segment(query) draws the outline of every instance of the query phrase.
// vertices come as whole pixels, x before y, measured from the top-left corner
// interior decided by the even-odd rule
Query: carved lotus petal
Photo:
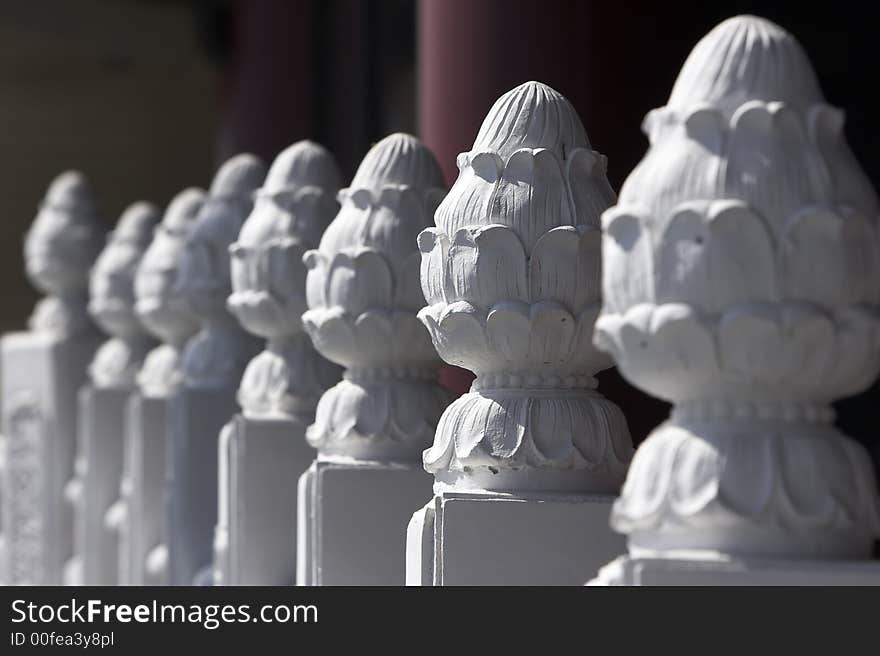
[[[420,253],[413,252],[397,265],[398,274],[394,291],[393,306],[399,309],[408,311],[414,315],[425,305],[425,298],[422,291],[420,279],[421,257]]]
[[[648,304],[633,306],[625,315],[602,314],[597,320],[595,339],[600,348],[611,352],[625,377],[659,397],[669,400],[687,398],[696,391],[709,391],[702,386],[710,385],[719,373],[718,357],[712,333],[690,305],[670,304],[658,307]]]
[[[476,153],[462,153],[458,159],[460,174],[450,191],[438,207],[435,216],[436,226],[448,235],[453,235],[459,230],[470,225],[481,225],[491,223],[490,217],[495,187],[504,169],[504,161],[494,152],[478,152]]]
[[[368,190],[342,190],[338,193],[341,204],[339,212],[323,233],[320,243],[320,251],[329,258],[334,254],[346,249],[355,249],[362,246],[360,237],[362,232],[362,227],[369,218],[372,212],[372,193]]]
[[[408,188],[385,187],[381,192],[373,207],[372,211],[361,232],[364,245],[382,252],[394,255],[394,265],[400,264],[397,259],[412,252],[419,232],[431,224],[431,216],[427,210],[425,196],[414,189]]]
[[[521,243],[515,232],[504,226],[491,225],[477,228],[464,228],[456,232],[448,248],[445,272],[445,299],[447,303],[463,300],[485,308],[499,300],[526,301],[528,297],[526,274],[526,257]]]
[[[616,213],[637,211],[662,223],[675,206],[688,200],[717,198],[721,192],[724,154],[722,147],[725,135],[719,123],[720,118],[715,110],[699,107],[690,118],[667,129],[668,133],[662,141],[662,145],[653,146],[624,182],[617,207],[608,211]]]
[[[804,530],[809,527],[822,527],[828,531],[854,530],[868,532],[880,529],[880,510],[870,488],[875,480],[862,446],[842,436],[830,426],[805,427],[801,433],[775,435],[762,433],[751,424],[745,432],[737,432],[736,428],[697,435],[686,426],[668,424],[657,429],[638,449],[621,496],[614,505],[611,523],[616,530],[631,532],[667,525],[691,531],[695,542],[714,540],[717,533],[740,521],[759,522],[770,530]]]
[[[792,216],[786,225],[782,253],[786,296],[791,298],[816,303],[825,307],[832,307],[867,301],[876,301],[878,295],[880,270],[878,243],[874,229],[860,213],[845,214],[819,207],[810,207]]]
[[[316,412],[316,422],[307,430],[307,440],[317,448],[325,447],[328,440],[364,439],[381,434],[390,414],[390,402],[388,390],[380,386],[373,386],[368,390],[360,386],[343,381],[321,396]]]
[[[489,311],[486,317],[486,331],[490,346],[495,351],[501,370],[526,371],[547,368],[553,371],[566,370],[571,363],[573,341],[576,329],[575,320],[565,308],[558,304],[547,302],[530,305],[507,302],[498,304]]]
[[[323,308],[310,310],[302,315],[303,326],[320,352],[331,361],[344,365],[348,364],[359,350],[352,322],[341,307],[335,307],[327,309]]]
[[[781,481],[788,511],[796,522],[805,528],[813,526],[823,526],[834,521],[834,515],[839,510],[843,511],[840,519],[848,523],[857,519],[847,508],[838,508],[838,498],[847,499],[858,498],[856,482],[850,478],[851,465],[845,449],[828,441],[813,442],[811,449],[782,449],[780,455]],[[827,494],[828,490],[821,485],[805,485],[802,481],[819,481],[826,476],[837,484],[840,497],[836,498]]]
[[[391,269],[385,257],[376,251],[363,250],[352,256],[347,253],[339,253],[334,256],[328,269],[325,283],[324,296],[328,306],[337,306],[343,308],[350,314],[356,316],[370,308],[384,308],[391,307],[393,281]]]
[[[455,455],[460,459],[474,459],[478,463],[482,456],[490,460],[494,458],[504,459],[513,456],[522,441],[523,432],[527,422],[528,400],[524,398],[513,398],[501,396],[495,399],[482,400],[471,405],[468,412],[462,419],[466,424],[454,432]]]
[[[323,394],[316,411],[315,422],[307,431],[307,441],[323,453],[347,455],[353,457],[375,456],[378,450],[396,458],[416,456],[428,445],[433,434],[433,427],[449,401],[448,393],[435,384],[422,381],[399,381],[392,383],[365,383],[349,380],[343,380]]]
[[[422,291],[429,306],[435,304],[444,302],[446,298],[446,265],[449,247],[449,237],[438,228],[428,228],[419,233],[418,244],[421,253],[420,270],[420,282]]]
[[[565,226],[552,229],[541,236],[536,243],[529,260],[529,297],[533,302],[542,300],[559,302],[575,312],[587,305],[598,302],[601,296],[600,284],[601,276],[601,231],[588,226],[573,227]]]
[[[471,426],[470,419],[470,408],[477,403],[475,395],[467,394],[453,401],[451,405],[440,416],[432,445],[424,451],[423,456],[424,467],[428,472],[448,470],[453,461],[454,451],[453,437],[462,430],[466,430]],[[455,412],[451,409],[455,407]]]
[[[842,397],[859,393],[869,387],[880,369],[880,314],[875,310],[862,307],[849,307],[837,313],[836,318],[837,331],[834,350],[835,354],[833,375],[829,376],[828,387],[836,392],[836,396]]]
[[[558,161],[551,150],[518,150],[510,156],[494,194],[490,211],[493,222],[510,226],[522,240],[527,253],[531,252],[538,238],[553,227],[576,224],[567,185]]]
[[[325,288],[329,258],[317,249],[307,251],[303,257],[303,261],[309,272],[306,278],[306,298],[310,308],[317,308],[326,306],[328,304],[325,294]]]
[[[413,364],[422,365],[429,364],[433,365],[438,363],[437,353],[432,343],[429,332],[416,315],[406,311],[394,311],[391,316],[390,333],[388,340],[390,344],[390,353],[389,362],[393,364]]]
[[[531,397],[527,395],[510,396],[500,392],[469,393],[457,399],[446,409],[438,424],[434,446],[423,453],[425,467],[429,472],[485,467],[492,471],[530,467],[540,467],[556,469],[599,469],[622,472],[632,455],[626,423],[619,408],[606,400],[578,392],[568,395]]]
[[[719,202],[709,204],[698,202],[688,203],[678,207],[672,215],[661,236],[656,271],[656,300],[661,303],[674,302],[689,302],[710,312],[721,312],[724,308],[740,303],[772,300],[778,297],[773,241],[771,234],[761,218],[743,203],[733,201]]]
[[[250,248],[234,245],[230,248],[230,271],[233,292],[228,299],[227,306],[237,316],[244,327],[252,333],[268,338],[294,334],[300,331],[300,317],[307,307],[302,287],[306,276],[306,271],[303,261],[304,246],[290,238],[274,240],[262,247]]]
[[[457,366],[466,366],[475,370],[488,370],[495,364],[487,339],[482,311],[464,301],[458,301],[446,306],[439,304],[423,308],[418,315],[430,332],[433,344],[444,361]]]
[[[696,514],[718,497],[719,491],[722,465],[716,445],[697,440],[690,440],[682,443],[673,453],[672,467],[677,474],[669,480],[668,503],[675,513],[686,516]]]
[[[831,183],[815,149],[809,145],[803,120],[794,109],[777,102],[765,103],[752,100],[739,107],[732,117],[727,154],[725,189],[728,195],[745,200],[771,221],[781,221],[804,206],[831,201]]]
[[[303,292],[303,283],[306,277],[307,273],[303,260],[305,249],[303,245],[294,239],[285,239],[269,245],[266,250],[267,264],[267,279],[269,292],[284,302],[285,305],[295,305],[300,308],[306,303]],[[307,308],[303,307],[300,314]]]
[[[719,326],[719,344],[725,375],[736,381],[759,381],[773,385],[787,383],[789,394],[797,394],[792,388],[804,386],[808,389],[825,387],[823,382],[834,368],[834,355],[825,345],[833,344],[835,328],[831,318],[808,307],[787,305],[783,306],[751,306],[729,311],[721,319]],[[786,391],[777,390],[776,395]]]
[[[619,408],[603,401],[587,403],[578,398],[562,397],[558,398],[537,398],[531,400],[529,419],[526,433],[536,453],[537,462],[561,464],[579,463],[590,469],[607,466],[609,462],[621,464],[630,461],[632,446],[624,443],[628,436]]]
[[[811,107],[807,114],[807,128],[812,142],[818,147],[825,162],[833,186],[835,203],[858,208],[868,215],[876,215],[878,208],[878,201],[875,189],[855,158],[845,138],[844,131],[845,113],[841,110],[822,103]]]
[[[562,461],[569,457],[574,448],[574,441],[580,437],[573,432],[576,426],[589,425],[589,418],[585,412],[580,422],[573,419],[571,415],[573,409],[566,399],[554,399],[550,398],[538,403],[534,403],[530,406],[529,425],[535,447],[546,459]],[[602,443],[591,444],[587,441],[587,448],[592,447],[593,453],[589,453],[588,461],[598,462],[606,445]]]
[[[636,305],[654,301],[653,249],[650,236],[645,225],[635,213],[619,208],[612,208],[603,215],[605,230],[602,249],[603,273],[602,279],[603,293],[603,301],[606,311],[610,313],[623,312]]]
[[[486,331],[491,348],[502,358],[505,365],[521,366],[525,369],[527,362],[517,363],[518,358],[524,356],[529,352],[531,323],[528,304],[513,302],[502,302],[493,307],[486,317]]]
[[[358,357],[357,363],[363,366],[378,363],[385,363],[390,364],[393,340],[398,338],[392,333],[391,318],[391,313],[386,310],[368,310],[353,320],[356,343],[356,352],[352,353],[350,357]]]
[[[551,302],[540,302],[530,306],[529,316],[531,324],[529,332],[529,341],[527,354],[525,358],[527,362],[551,367],[559,367],[565,364],[573,355],[572,350],[576,328],[574,317],[561,305]]]
[[[743,435],[727,437],[722,449],[714,449],[713,459],[719,464],[713,467],[719,471],[718,496],[722,505],[730,508],[733,512],[747,516],[758,516],[773,504],[773,499],[776,492],[776,473],[779,454],[778,446],[773,440],[760,437]],[[723,457],[723,453],[729,453],[729,457]]]
[[[569,183],[577,226],[590,226],[596,228],[600,227],[602,213],[616,202],[617,198],[607,179],[607,158],[598,152],[583,148],[579,148],[572,151],[566,164],[566,176]]]
[[[423,453],[425,468],[432,473],[444,470],[463,471],[475,468],[487,468],[493,473],[503,469],[518,469],[526,467],[540,467],[561,470],[580,469],[622,472],[632,455],[632,450],[622,413],[615,405],[599,397],[590,396],[580,392],[556,397],[550,396],[506,395],[502,391],[465,394],[448,407],[439,421],[434,446]]]

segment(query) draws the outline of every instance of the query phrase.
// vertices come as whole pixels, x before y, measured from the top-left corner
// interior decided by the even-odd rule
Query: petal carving
[[[743,204],[735,201],[708,204],[699,202],[684,204],[678,208],[667,225],[661,238],[660,253],[657,270],[657,302],[690,302],[710,312],[719,312],[733,304],[778,299],[773,241],[770,233],[760,217]]]
[[[565,225],[575,225],[575,218],[568,189],[558,161],[552,151],[541,149],[534,150],[524,149],[512,154],[508,160],[501,178],[493,193],[491,211],[492,222],[512,227],[515,233],[521,237],[527,253],[531,252],[538,238],[552,228]]]

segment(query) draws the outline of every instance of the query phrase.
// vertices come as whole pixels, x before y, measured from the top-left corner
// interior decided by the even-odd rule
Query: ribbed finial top
[[[291,188],[313,186],[336,191],[340,185],[340,174],[335,161],[330,152],[317,143],[307,140],[302,140],[288,147],[277,156],[272,164],[261,191],[269,194]]]
[[[373,146],[361,162],[350,186],[350,190],[367,189],[377,193],[385,186],[407,186],[423,192],[444,186],[444,181],[439,165],[430,150],[415,137],[402,133],[396,133],[386,137]]]
[[[188,229],[196,217],[205,197],[205,193],[202,189],[191,187],[180,191],[170,202],[163,217],[162,224],[166,229],[173,231]]]
[[[95,202],[91,187],[84,175],[80,171],[70,170],[58,175],[49,186],[44,201],[46,205],[54,207],[61,207],[80,213],[95,213]]]
[[[536,81],[529,81],[500,96],[483,121],[473,146],[472,150],[492,150],[506,159],[519,148],[545,148],[554,151],[561,161],[575,148],[589,148],[590,144],[584,128],[575,110],[565,97],[547,85]]]
[[[669,99],[667,106],[678,109],[686,109],[700,102],[738,106],[746,100],[783,101],[803,108],[822,101],[823,97],[809,59],[795,38],[773,22],[759,17],[744,15],[725,20],[708,33],[693,49],[680,72]]]
[[[210,187],[209,195],[213,197],[232,197],[249,195],[261,185],[266,175],[265,165],[257,156],[246,153],[235,156],[226,161],[217,171]]]
[[[152,238],[154,229],[159,220],[159,212],[154,204],[144,201],[138,201],[128,206],[122,214],[112,235],[112,240],[116,242],[122,242],[134,244],[143,249],[149,244]]]

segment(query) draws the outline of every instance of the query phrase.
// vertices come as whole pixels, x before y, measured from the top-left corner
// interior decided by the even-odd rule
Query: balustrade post
[[[90,186],[82,174],[71,171],[59,175],[51,185],[23,244],[27,277],[46,297],[39,301],[25,331],[3,335],[0,370],[5,464],[2,479],[2,529],[4,545],[4,584],[59,585],[64,581],[64,567],[73,554],[73,511],[64,498],[64,488],[73,475],[76,446],[77,391],[86,381],[86,369],[102,339],[87,313],[88,273],[103,244],[103,233]]]
[[[218,514],[218,458],[220,429],[238,410],[236,393],[245,365],[259,352],[260,342],[241,328],[225,304],[231,291],[229,247],[235,240],[253,205],[253,194],[265,178],[265,167],[256,156],[241,154],[226,161],[217,172],[185,242],[176,287],[199,322],[200,330],[186,342],[182,357],[182,381],[170,399],[167,412],[166,464],[168,475],[168,578],[172,585],[211,584],[213,576],[213,537]]]
[[[722,22],[697,44],[682,68],[666,106],[649,112],[643,125],[651,147],[623,186],[617,206],[605,212],[603,309],[596,326],[595,343],[613,356],[624,376],[636,386],[675,405],[670,416],[638,449],[610,522],[628,537],[629,553],[600,571],[596,584],[880,584],[880,565],[867,560],[880,529],[880,507],[872,464],[865,449],[835,428],[831,401],[865,390],[880,370],[880,256],[877,195],[844,140],[842,112],[826,103],[806,54],[794,38],[777,25],[757,17],[741,16]]]
[[[68,584],[113,585],[119,581],[119,533],[124,521],[124,506],[117,502],[122,478],[125,411],[126,401],[136,385],[136,375],[154,342],[144,329],[134,311],[134,278],[136,269],[150,241],[159,216],[157,209],[148,202],[136,202],[124,211],[91,271],[89,312],[99,326],[110,338],[101,345],[88,367],[90,382],[78,390],[77,445],[74,477],[68,485],[67,492],[74,507],[74,556],[66,572]]]
[[[322,233],[338,210],[339,171],[330,153],[317,144],[303,140],[282,151],[275,160],[236,241],[230,248],[232,293],[227,305],[247,331],[266,340],[266,348],[247,365],[236,396],[242,409],[224,428],[220,438],[219,515],[215,541],[215,583],[234,585],[290,585],[295,582],[297,481],[315,458],[315,450],[305,441],[305,429],[314,421],[314,410],[323,391],[339,380],[341,370],[316,352],[302,327],[301,315],[307,309],[305,286],[307,272],[302,257],[307,250],[317,247]]]
[[[610,359],[592,346],[593,325],[600,308],[600,215],[616,198],[606,179],[606,157],[593,150],[576,111],[562,95],[544,84],[529,81],[503,95],[489,111],[470,151],[458,155],[459,178],[434,214],[435,225],[419,234],[422,257],[421,282],[427,304],[419,313],[444,361],[476,372],[471,390],[448,407],[439,421],[433,446],[424,453],[424,467],[435,476],[434,498],[414,516],[408,528],[407,583],[416,585],[495,584],[581,584],[583,567],[598,566],[624,545],[607,527],[609,509],[630,461],[632,445],[622,411],[598,392],[595,374],[611,365]]]
[[[405,576],[405,528],[410,515],[430,489],[430,479],[418,464],[422,450],[430,443],[436,422],[450,398],[448,392],[436,382],[440,363],[428,334],[415,315],[425,302],[418,284],[419,256],[416,243],[418,232],[430,224],[432,214],[444,191],[441,172],[431,152],[413,136],[395,133],[376,144],[366,155],[349,187],[340,192],[341,209],[320,240],[319,248],[306,253],[308,310],[302,322],[320,354],[345,367],[343,380],[323,394],[317,407],[315,422],[307,429],[307,440],[318,449],[317,459],[299,481],[298,583],[306,585],[403,585]]]
[[[162,343],[148,353],[137,376],[137,388],[129,397],[126,413],[124,441],[124,462],[120,496],[124,511],[119,554],[119,583],[127,585],[159,585],[167,582],[167,556],[165,511],[166,503],[166,429],[168,400],[182,381],[181,356],[183,345],[198,329],[196,318],[186,306],[176,288],[180,259],[186,238],[203,203],[205,191],[188,187],[172,199],[138,268],[134,280],[135,310],[146,330]]]

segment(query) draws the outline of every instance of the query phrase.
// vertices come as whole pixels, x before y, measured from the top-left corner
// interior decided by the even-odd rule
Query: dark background
[[[646,150],[646,141],[639,128],[644,113],[664,103],[679,69],[692,45],[716,23],[738,13],[755,13],[770,18],[795,34],[810,55],[828,101],[847,110],[846,132],[857,156],[871,179],[880,180],[880,156],[874,123],[878,108],[876,69],[880,63],[880,37],[866,3],[705,2],[701,3],[549,0],[10,0],[0,2],[0,239],[1,331],[22,328],[37,296],[22,274],[21,240],[49,180],[66,167],[80,168],[92,180],[109,227],[127,204],[142,197],[163,205],[179,190],[188,185],[208,186],[215,165],[230,155],[247,149],[269,160],[286,145],[308,136],[332,149],[348,179],[372,142],[397,129],[417,134],[434,150],[451,184],[456,153],[468,149],[487,110],[501,93],[530,78],[546,82],[567,96],[579,111],[594,147],[609,156],[609,178],[616,189]],[[626,385],[613,370],[600,375],[604,392],[623,407],[637,443],[665,416],[665,406]],[[876,385],[871,391],[838,404],[840,426],[880,455],[880,444],[871,422],[880,392]],[[460,376],[450,384],[462,389],[467,379]]]

